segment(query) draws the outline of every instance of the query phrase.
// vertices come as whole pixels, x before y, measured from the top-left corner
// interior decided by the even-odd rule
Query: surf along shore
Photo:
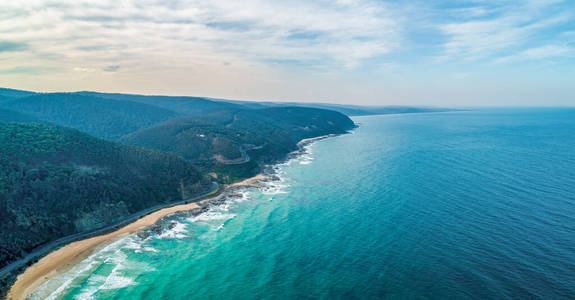
[[[12,300],[23,300],[30,296],[36,289],[46,282],[58,275],[66,272],[98,250],[107,245],[117,240],[129,235],[134,234],[155,224],[165,217],[178,212],[187,211],[196,211],[198,214],[204,211],[211,201],[217,198],[225,197],[225,192],[238,188],[245,187],[249,187],[260,188],[264,186],[264,182],[277,179],[275,175],[264,172],[255,176],[223,187],[221,192],[214,193],[197,202],[177,205],[159,210],[144,216],[134,222],[112,232],[82,240],[73,242],[51,252],[26,269],[24,272],[17,276],[16,280],[9,290],[7,295],[7,299]],[[336,135],[327,135],[318,137],[301,140],[298,144],[300,150],[294,152],[288,159],[300,154],[304,151],[304,146],[318,140],[328,138]]]
[[[14,300],[26,299],[41,285],[52,278],[69,270],[77,264],[87,258],[97,250],[111,243],[128,235],[136,233],[155,224],[163,218],[177,212],[186,211],[195,211],[200,214],[213,198],[221,197],[221,193],[216,193],[196,202],[177,205],[159,210],[149,214],[119,229],[109,233],[73,242],[51,252],[29,267],[21,274],[17,277],[15,282],[11,287],[7,295],[7,299]],[[261,187],[260,181],[268,180],[268,176],[259,173],[258,175],[224,187],[224,191],[234,187]]]

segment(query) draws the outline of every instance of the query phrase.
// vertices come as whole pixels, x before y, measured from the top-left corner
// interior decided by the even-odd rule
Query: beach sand
[[[173,206],[152,213],[143,217],[132,223],[113,232],[83,240],[73,242],[48,254],[19,275],[7,294],[7,299],[12,300],[24,300],[29,296],[40,286],[57,275],[65,272],[69,270],[75,265],[90,256],[93,252],[101,247],[121,238],[139,231],[154,224],[162,218],[175,212],[192,210],[201,207],[197,204],[210,201],[213,197],[209,197],[201,201],[193,203]],[[224,189],[242,187],[251,187],[260,188],[264,186],[262,182],[272,180],[273,176],[260,174],[226,186]],[[300,147],[314,141],[330,137],[335,135],[326,135],[319,137],[304,139],[297,143]]]
[[[136,232],[154,224],[163,217],[176,212],[190,210],[201,207],[196,203],[179,205],[163,209],[147,215],[128,225],[116,231],[103,235],[79,241],[73,242],[59,249],[52,252],[41,259],[18,276],[14,284],[7,295],[7,299],[16,300],[24,299],[33,293],[36,288],[57,275],[69,270],[76,264],[80,262],[89,256],[99,247],[110,243],[122,237]],[[210,200],[206,199],[201,202]]]
[[[330,135],[325,135],[316,137],[303,139],[296,144],[301,147],[302,146],[306,145],[312,142],[324,139],[335,136],[337,136],[337,134],[328,134]]]
[[[226,187],[254,187],[259,188],[263,186],[262,183],[271,179],[271,177],[267,175],[261,174],[256,175],[256,176],[249,178],[243,180],[229,185]]]
[[[80,262],[91,255],[95,250],[127,235],[135,233],[154,224],[162,218],[176,212],[190,210],[201,207],[197,204],[209,201],[211,197],[198,202],[170,207],[160,210],[145,216],[132,223],[113,232],[83,240],[73,242],[63,247],[52,252],[38,261],[18,276],[7,295],[7,299],[14,300],[24,300],[34,292],[42,284],[58,275],[67,271]],[[269,179],[271,177],[261,174],[255,176],[226,186],[226,188],[235,187],[262,187],[261,182]]]

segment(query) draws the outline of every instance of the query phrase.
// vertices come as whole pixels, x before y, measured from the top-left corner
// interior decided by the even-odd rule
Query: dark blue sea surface
[[[353,119],[361,126],[349,134],[318,141],[308,147],[308,153],[276,168],[282,180],[270,183],[265,190],[247,189],[205,215],[174,219],[175,228],[148,238],[130,236],[105,247],[70,271],[55,278],[36,291],[35,298],[74,299],[458,299],[531,299],[566,299],[575,297],[575,109],[490,109],[460,112],[360,117]]]

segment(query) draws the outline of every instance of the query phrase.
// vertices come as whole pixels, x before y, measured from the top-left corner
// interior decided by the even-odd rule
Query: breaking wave
[[[138,273],[155,271],[152,267],[143,263],[145,259],[144,255],[151,255],[160,251],[153,246],[159,240],[184,239],[194,237],[194,224],[208,225],[213,233],[225,230],[226,223],[238,216],[234,212],[242,203],[255,199],[251,196],[255,189],[248,187],[243,187],[222,195],[223,199],[209,205],[208,210],[198,215],[185,217],[179,216],[171,216],[158,223],[157,227],[147,229],[143,235],[133,234],[115,241],[101,248],[66,272],[58,275],[42,285],[31,295],[30,299],[60,299],[68,294],[74,294],[74,299],[96,299],[99,291],[119,289],[139,284],[136,280]],[[305,165],[310,164],[313,160],[313,143],[304,146],[300,151],[284,162],[268,167],[269,172],[275,179],[261,183],[262,187],[257,189],[260,195],[265,195],[264,199],[272,200],[276,195],[289,193],[290,181],[284,170],[288,166],[295,164]]]

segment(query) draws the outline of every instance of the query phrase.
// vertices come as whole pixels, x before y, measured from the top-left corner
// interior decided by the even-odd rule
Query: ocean
[[[351,133],[318,141],[306,147],[306,153],[274,167],[280,180],[268,183],[265,189],[246,188],[229,197],[228,202],[198,216],[180,216],[169,219],[170,229],[147,236],[129,236],[104,247],[66,273],[59,275],[39,288],[31,299],[469,299],[566,299],[575,297],[575,109],[530,108],[516,109],[508,108],[436,113],[374,116],[353,118],[359,127]]]

